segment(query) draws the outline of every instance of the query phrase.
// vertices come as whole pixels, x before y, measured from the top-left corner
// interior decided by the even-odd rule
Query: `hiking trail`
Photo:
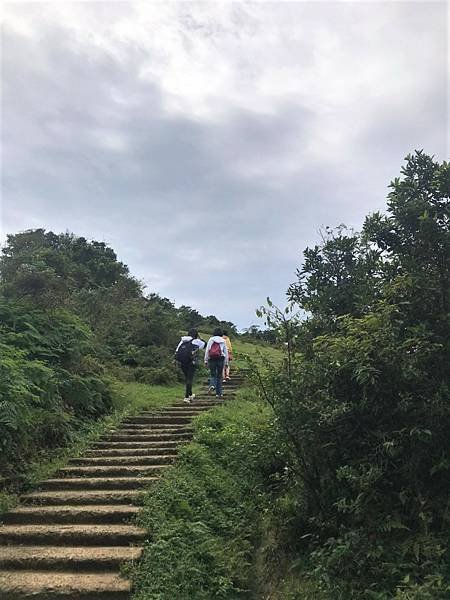
[[[20,505],[3,516],[3,522],[0,526],[0,599],[5,600],[129,600],[131,592],[131,583],[120,574],[121,564],[139,559],[144,541],[152,534],[129,522],[139,513],[138,496],[150,485],[159,478],[162,471],[170,466],[176,458],[178,447],[192,438],[191,421],[195,416],[224,402],[209,398],[205,390],[189,405],[179,401],[167,407],[139,413],[126,418],[113,430],[105,434],[79,457],[73,459],[52,478],[42,481],[37,490],[22,496]],[[231,399],[243,381],[243,374],[235,374],[229,383],[224,384],[225,401]]]

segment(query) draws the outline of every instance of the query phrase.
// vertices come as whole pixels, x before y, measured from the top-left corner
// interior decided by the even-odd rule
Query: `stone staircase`
[[[100,600],[128,600],[131,592],[131,583],[120,575],[121,564],[138,560],[142,551],[141,546],[149,534],[129,521],[138,513],[137,499],[140,493],[158,479],[162,471],[170,466],[176,458],[177,449],[191,438],[190,424],[193,418],[202,412],[222,403],[204,393],[199,394],[194,403],[189,405],[179,401],[168,407],[144,412],[124,420],[118,428],[106,434],[80,457],[72,460],[52,478],[41,482],[38,490],[23,496],[19,507],[4,515],[0,531],[0,600]],[[224,388],[225,400],[231,399],[242,381],[242,375],[237,374]]]

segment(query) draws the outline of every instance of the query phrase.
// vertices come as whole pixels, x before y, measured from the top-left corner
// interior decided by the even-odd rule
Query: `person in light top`
[[[230,365],[233,357],[232,354],[232,346],[230,338],[228,337],[228,333],[224,329],[223,334],[222,338],[226,341],[225,342],[227,348],[228,356],[228,365],[224,366],[223,375],[223,382],[230,380]]]
[[[205,342],[200,338],[197,329],[191,328],[186,336],[182,336],[175,352],[175,358],[178,362],[185,377],[186,388],[184,402],[187,403],[191,403],[195,396],[192,391],[192,388],[194,376],[198,363],[198,352],[205,347]]]
[[[213,333],[213,335],[208,341],[205,352],[205,366],[209,367],[210,371],[210,386],[209,391],[210,393],[215,390],[217,398],[223,398],[222,387],[222,379],[224,366],[228,366],[228,353],[225,341],[223,338],[223,332],[221,328],[216,328]]]

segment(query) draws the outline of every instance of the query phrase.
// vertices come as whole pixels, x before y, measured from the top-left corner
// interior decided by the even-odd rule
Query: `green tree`
[[[0,274],[3,292],[8,298],[28,298],[42,306],[64,305],[76,290],[94,290],[100,288],[109,288],[119,284],[130,295],[136,297],[140,292],[139,283],[130,276],[126,265],[118,261],[114,251],[103,242],[89,242],[84,238],[69,234],[55,234],[41,228],[7,236],[7,242],[3,249],[0,264]]]
[[[369,245],[357,232],[349,231],[342,225],[335,230],[326,227],[321,244],[304,250],[304,261],[302,267],[297,270],[297,281],[288,288],[288,298],[308,313],[314,316],[315,320],[323,322],[325,328],[336,322],[338,318],[346,314],[361,315],[374,303],[379,295],[381,276],[380,250]]]
[[[450,587],[450,564],[443,550],[450,535],[447,511],[449,492],[450,440],[448,433],[450,402],[448,367],[450,363],[448,298],[449,288],[449,164],[439,164],[421,152],[408,156],[401,177],[391,184],[387,214],[367,217],[362,234],[343,235],[341,228],[312,251],[306,251],[298,282],[289,289],[289,297],[310,313],[300,330],[307,347],[300,345],[289,378],[282,372],[267,373],[264,392],[274,409],[281,442],[290,448],[289,468],[296,497],[291,522],[297,524],[292,537],[313,540],[315,571],[344,597],[390,598],[409,586],[420,595],[405,597],[444,598]]]

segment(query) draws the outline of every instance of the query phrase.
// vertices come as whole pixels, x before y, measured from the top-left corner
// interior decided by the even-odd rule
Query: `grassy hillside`
[[[262,342],[249,342],[237,336],[230,336],[233,350],[233,357],[232,368],[243,369],[248,368],[247,357],[260,366],[262,366],[268,362],[275,366],[283,360],[284,352],[278,347]],[[203,340],[208,340],[211,334],[201,331],[200,336]]]

